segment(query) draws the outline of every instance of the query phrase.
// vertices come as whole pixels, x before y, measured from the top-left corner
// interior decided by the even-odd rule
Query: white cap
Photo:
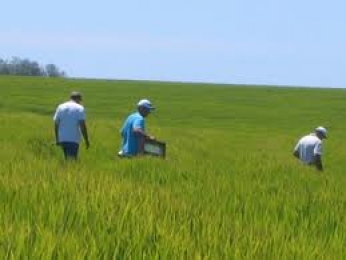
[[[326,128],[325,128],[321,126],[320,126],[316,128],[315,131],[316,132],[321,133],[326,139],[327,137],[327,132]]]
[[[137,105],[138,107],[142,107],[146,108],[150,110],[154,110],[155,108],[156,107],[152,106],[152,103],[147,99],[143,99],[139,101]]]

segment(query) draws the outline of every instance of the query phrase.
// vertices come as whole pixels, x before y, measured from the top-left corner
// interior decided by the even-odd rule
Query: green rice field
[[[346,259],[346,89],[302,88],[175,83],[163,82],[41,78],[27,77],[0,77],[0,259]],[[72,90],[80,90],[83,94],[91,147],[87,151],[81,143],[79,161],[65,163],[62,152],[54,143],[53,115],[57,105],[67,100]],[[125,117],[135,110],[137,101],[143,98],[151,99],[157,110],[146,119],[147,132],[167,143],[167,158],[143,157],[129,160],[116,157],[121,142],[119,130]],[[292,154],[296,141],[320,125],[328,129],[328,139],[324,140],[322,158],[325,170],[321,172],[300,163]]]

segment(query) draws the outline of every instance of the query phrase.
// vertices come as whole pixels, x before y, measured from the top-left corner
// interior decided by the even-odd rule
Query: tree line
[[[13,57],[9,60],[5,60],[0,58],[0,75],[11,75],[30,76],[34,76],[57,77],[66,77],[66,73],[58,68],[55,64],[40,65],[38,62],[27,59],[22,59],[18,57]]]

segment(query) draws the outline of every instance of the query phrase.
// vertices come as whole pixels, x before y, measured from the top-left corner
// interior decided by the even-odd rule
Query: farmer
[[[53,119],[55,123],[55,132],[56,144],[61,146],[64,153],[65,159],[77,159],[79,147],[80,137],[80,133],[82,133],[87,149],[89,148],[89,142],[87,128],[85,118],[85,108],[81,105],[82,99],[82,95],[78,92],[72,92],[70,96],[70,100],[64,103],[60,104],[57,108]]]
[[[321,160],[322,150],[322,140],[326,138],[327,138],[327,131],[324,127],[320,126],[315,129],[314,133],[312,133],[301,138],[298,142],[294,149],[293,155],[299,159],[305,164],[310,165],[314,165],[319,171],[323,171],[322,158]]]
[[[123,125],[121,130],[122,142],[122,149],[118,152],[118,156],[123,157],[129,157],[139,155],[143,153],[144,141],[145,139],[149,139],[154,140],[154,137],[146,133],[145,128],[145,118],[155,109],[150,101],[146,99],[141,99],[137,104],[137,111],[129,115],[126,119]]]

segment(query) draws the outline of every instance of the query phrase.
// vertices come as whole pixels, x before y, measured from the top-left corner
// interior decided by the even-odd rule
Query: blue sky
[[[44,0],[20,1],[13,0],[1,3],[0,28],[0,58],[9,59],[13,56],[35,60],[42,64],[53,63],[73,77],[201,82],[247,84],[262,84],[329,87],[346,87],[346,0],[340,0],[299,0],[280,1],[276,0],[244,0],[240,1],[224,0],[207,1],[203,0],[168,0],[164,1],[152,0],[141,1],[137,0],[118,1],[114,0],[83,1],[77,0],[43,1]]]

